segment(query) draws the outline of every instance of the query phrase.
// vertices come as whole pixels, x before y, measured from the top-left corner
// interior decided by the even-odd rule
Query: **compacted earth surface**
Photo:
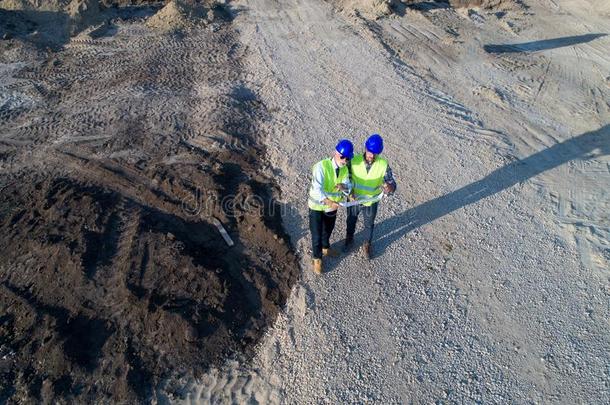
[[[605,0],[447,0],[239,0],[225,1],[0,0],[0,402],[344,403],[610,403],[610,61],[610,3]],[[331,154],[338,138],[352,138],[358,153],[370,133],[380,133],[399,188],[380,203],[369,261],[356,249],[324,261],[324,275],[312,274],[306,196],[312,164]],[[345,233],[345,212],[341,208],[331,242],[340,251]],[[217,227],[220,222],[235,245],[230,247]],[[356,248],[363,243],[363,234],[356,232]]]
[[[154,397],[156,387],[171,385],[172,376],[195,375],[231,356],[250,356],[255,343],[286,301],[299,268],[282,228],[277,187],[269,176],[264,149],[256,135],[258,123],[267,119],[266,108],[248,87],[241,62],[243,50],[231,25],[231,11],[227,6],[179,3],[134,5],[105,9],[95,2],[88,2],[90,25],[75,25],[78,19],[59,7],[53,11],[0,9],[0,122],[0,402],[51,402],[144,401]],[[224,225],[235,245],[229,247],[216,227],[217,221]]]
[[[328,403],[608,403],[610,399],[610,192],[610,3],[603,0],[452,0],[448,1],[284,0],[235,0],[241,41],[251,49],[246,59],[262,101],[273,111],[272,121],[265,122],[267,151],[284,175],[277,178],[287,205],[297,208],[284,215],[284,223],[302,260],[303,272],[278,319],[261,342],[251,363],[230,362],[206,374],[187,397],[191,402]],[[329,155],[339,137],[352,138],[358,152],[371,132],[384,136],[384,151],[398,184],[395,195],[380,202],[372,244],[373,259],[367,262],[357,248],[336,258],[324,259],[325,272],[320,278],[312,273],[304,178],[318,159]],[[345,212],[341,209],[331,243],[340,250],[345,236]],[[357,231],[355,244],[362,245],[363,235]]]

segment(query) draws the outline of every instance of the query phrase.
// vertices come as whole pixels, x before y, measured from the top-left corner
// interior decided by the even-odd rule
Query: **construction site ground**
[[[34,1],[2,0],[0,10],[0,402],[367,403],[606,403],[610,402],[610,6],[605,0],[394,2],[359,0],[239,0],[227,2],[52,1],[42,8]],[[399,188],[380,204],[369,262],[357,251],[324,260],[324,275],[312,273],[306,196],[312,165],[332,153],[337,139],[350,138],[360,153],[369,134],[379,133]],[[340,251],[345,234],[345,211],[340,209],[332,244]],[[215,225],[220,222],[236,244],[229,247]]]

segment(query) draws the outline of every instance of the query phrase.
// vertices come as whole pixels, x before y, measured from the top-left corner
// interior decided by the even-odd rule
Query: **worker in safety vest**
[[[343,139],[336,146],[334,156],[321,160],[312,167],[312,180],[308,198],[309,212],[309,224],[311,233],[312,245],[313,271],[317,274],[322,274],[322,256],[336,256],[335,252],[330,249],[330,237],[335,225],[338,202],[344,200],[345,196],[349,195],[351,188],[347,163],[353,158],[353,145],[349,140]]]
[[[348,252],[353,245],[355,229],[359,213],[363,212],[365,233],[365,242],[363,246],[363,253],[367,259],[371,259],[371,244],[378,205],[378,198],[382,193],[391,194],[396,190],[396,184],[391,170],[386,159],[380,156],[383,149],[383,138],[378,134],[373,134],[365,141],[365,153],[355,155],[350,164],[351,176],[353,187],[352,195],[357,200],[368,199],[372,201],[348,207],[346,237],[344,251]]]

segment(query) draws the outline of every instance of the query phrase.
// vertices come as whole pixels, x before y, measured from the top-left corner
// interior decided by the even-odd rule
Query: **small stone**
[[[187,341],[192,342],[196,341],[198,338],[198,333],[196,329],[192,326],[190,326],[186,329],[185,333],[185,337]]]
[[[209,10],[207,13],[206,17],[209,22],[210,22],[214,21],[215,15],[213,10]]]

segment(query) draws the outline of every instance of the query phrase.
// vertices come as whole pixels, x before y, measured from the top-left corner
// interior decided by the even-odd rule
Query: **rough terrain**
[[[606,403],[610,402],[610,71],[610,5],[604,0],[481,1],[237,0],[216,17],[201,10],[186,13],[177,2],[171,8],[118,8],[119,19],[66,31],[57,52],[47,54],[48,38],[29,24],[1,28],[24,41],[2,53],[2,235],[1,330],[3,396],[14,400],[119,398],[194,403]],[[381,204],[370,263],[357,252],[325,261],[325,275],[315,276],[310,270],[306,193],[311,165],[331,152],[337,138],[348,137],[359,146],[373,131],[384,135],[387,157],[399,184],[396,195]],[[207,207],[199,193],[218,201],[243,189],[258,202]],[[217,215],[239,241],[238,250],[228,250],[208,220]],[[340,249],[344,231],[344,213],[340,214],[332,241]],[[272,216],[245,215],[262,202]],[[73,344],[82,329],[97,331],[84,340],[87,345]],[[196,284],[234,287],[191,291]],[[297,280],[291,246],[303,269]],[[291,243],[283,242],[279,217]],[[121,383],[108,386],[113,371]]]
[[[393,15],[375,20],[352,11],[343,3],[255,0],[233,3],[243,11],[236,19],[244,42],[252,49],[248,66],[257,72],[263,102],[276,112],[267,127],[269,150],[282,174],[280,184],[290,210],[283,218],[302,258],[304,275],[293,291],[286,309],[265,337],[252,364],[229,363],[194,385],[189,402],[330,403],[423,403],[502,402],[607,403],[610,399],[610,221],[610,162],[609,49],[610,16],[606,2],[504,2],[497,8],[453,8],[444,3],[422,2],[393,10]],[[398,180],[397,196],[382,203],[373,246],[375,258],[367,263],[357,252],[326,262],[326,275],[317,278],[310,270],[304,176],[318,159],[331,153],[335,140],[346,136],[361,145],[371,132],[379,132],[386,138],[386,155]],[[334,241],[341,248],[345,217],[340,215]]]
[[[296,280],[298,267],[281,226],[280,207],[274,208],[279,191],[265,170],[264,148],[256,134],[258,123],[268,118],[268,113],[244,80],[243,53],[226,8],[215,8],[210,23],[185,25],[194,21],[171,5],[167,8],[136,7],[122,10],[101,24],[89,27],[75,37],[43,38],[54,42],[57,50],[45,49],[38,36],[31,40],[23,12],[0,11],[12,18],[1,22],[12,38],[3,42],[0,87],[0,188],[0,399],[0,403],[132,401],[150,401],[159,387],[170,385],[174,376],[196,376],[230,356],[249,356],[265,327],[274,320]],[[215,226],[213,217],[222,221],[237,245],[228,248]]]

